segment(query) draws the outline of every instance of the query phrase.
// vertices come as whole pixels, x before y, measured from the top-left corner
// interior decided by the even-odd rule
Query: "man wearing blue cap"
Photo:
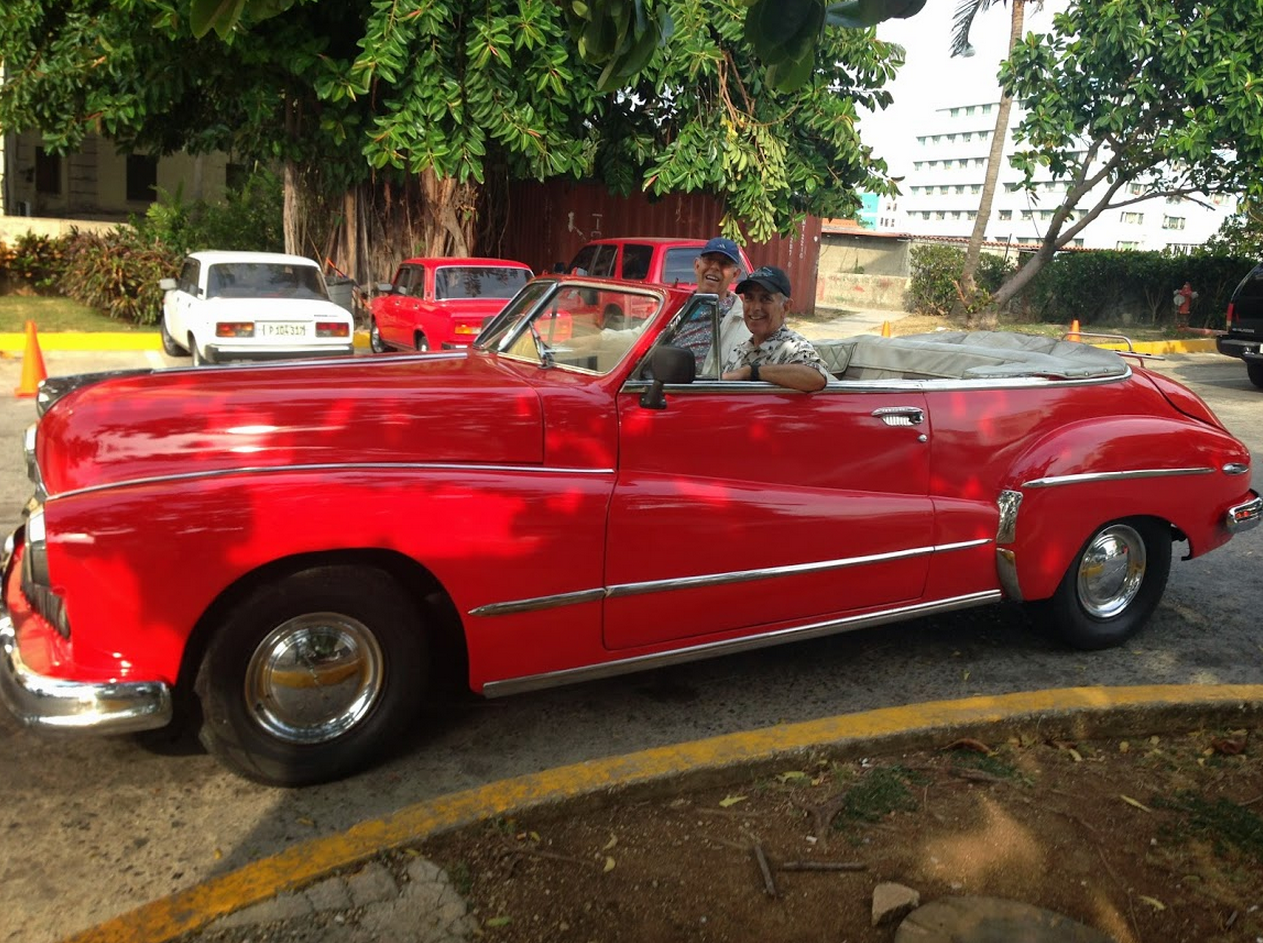
[[[764,266],[757,269],[735,287],[743,302],[743,318],[751,337],[729,355],[721,378],[727,380],[760,380],[806,392],[818,391],[827,384],[831,375],[809,340],[785,326],[791,300],[791,285],[786,273],[776,266]]]
[[[742,302],[729,289],[742,267],[740,250],[734,241],[725,237],[716,237],[707,241],[693,262],[698,292],[717,294],[720,320],[720,363],[724,362],[739,345],[750,337],[742,316]],[[709,323],[699,322],[694,325],[684,327],[674,338],[674,344],[692,349],[698,360],[698,369],[713,376],[715,368]]]

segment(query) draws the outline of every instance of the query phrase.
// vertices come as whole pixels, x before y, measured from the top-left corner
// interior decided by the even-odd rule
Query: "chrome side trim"
[[[608,677],[648,669],[700,660],[716,656],[754,650],[788,642],[812,639],[842,632],[974,607],[1000,601],[1003,597],[999,591],[991,590],[929,603],[923,603],[867,614],[810,623],[757,636],[701,644],[669,652],[625,658],[600,664],[492,682],[484,685],[482,693],[489,698]]]
[[[577,468],[560,466],[425,462],[354,462],[350,463],[320,463],[277,466],[242,466],[234,468],[146,477],[88,486],[60,493],[57,497],[74,496],[112,489],[169,482],[208,479],[243,474],[257,474],[341,470],[345,469],[436,470],[470,472],[505,472],[535,474],[555,474],[597,476],[612,476],[615,470],[611,468]]]
[[[470,616],[497,616],[597,601],[603,598],[615,598],[703,587],[727,585],[765,579],[838,569],[965,549],[990,543],[988,538],[879,554],[802,564],[797,564],[633,583],[617,584],[601,589],[592,589],[484,605],[469,611]]]
[[[48,677],[30,670],[22,660],[16,641],[16,631],[7,609],[0,602],[0,700],[23,726],[46,730],[99,734],[129,733],[158,728],[169,724],[172,718],[172,701],[169,686],[161,682],[133,682],[83,683]]]
[[[1024,602],[1019,583],[1015,555],[1012,550],[1005,548],[997,548],[997,574],[1005,598],[1017,602]]]
[[[1076,386],[1091,386],[1120,382],[1134,375],[1128,364],[1127,372],[1113,376],[1086,378],[1015,377],[1011,378],[963,379],[948,378],[927,380],[887,379],[851,380],[834,378],[822,389],[810,395],[815,396],[843,393],[896,392],[941,392],[1017,389]],[[740,394],[760,390],[765,392],[792,393],[798,392],[787,388],[751,387],[748,381],[728,381],[699,378],[691,384],[671,384],[664,386],[667,394]],[[639,393],[650,388],[650,381],[629,378],[619,390],[623,393]]]
[[[1137,469],[1125,471],[1087,473],[1059,476],[1051,476],[1032,480],[1022,483],[1022,488],[1043,488],[1082,483],[1193,475],[1213,474],[1214,469],[1209,467],[1186,467],[1165,469]]]
[[[1228,530],[1235,535],[1252,529],[1259,524],[1263,516],[1263,497],[1256,495],[1252,499],[1230,508],[1225,514],[1225,523]]]
[[[1015,538],[1017,516],[1023,497],[1021,492],[1006,490],[1001,492],[997,499],[997,503],[1000,513],[996,541],[999,544],[1011,543]]]

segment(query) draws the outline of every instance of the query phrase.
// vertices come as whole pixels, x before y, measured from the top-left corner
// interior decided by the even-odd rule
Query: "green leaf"
[[[190,26],[195,37],[202,39],[213,27],[221,38],[227,37],[240,18],[245,5],[246,0],[193,0],[190,11]]]

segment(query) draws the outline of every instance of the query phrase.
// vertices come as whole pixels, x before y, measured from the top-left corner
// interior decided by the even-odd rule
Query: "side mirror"
[[[651,388],[641,395],[640,404],[643,408],[661,410],[666,408],[664,389],[665,384],[688,384],[694,381],[696,374],[696,360],[692,351],[682,348],[665,344],[654,351],[650,367],[653,375]]]
[[[375,286],[377,294],[388,294],[392,291],[393,285],[389,282],[378,282]]]
[[[176,290],[177,286],[176,280],[172,278],[161,278],[158,283],[159,289],[165,292]]]

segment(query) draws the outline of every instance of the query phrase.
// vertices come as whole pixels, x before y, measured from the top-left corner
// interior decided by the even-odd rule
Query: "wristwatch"
[[[751,364],[750,369],[750,375],[749,379],[752,381],[760,381],[759,370],[759,366],[756,364]]]

